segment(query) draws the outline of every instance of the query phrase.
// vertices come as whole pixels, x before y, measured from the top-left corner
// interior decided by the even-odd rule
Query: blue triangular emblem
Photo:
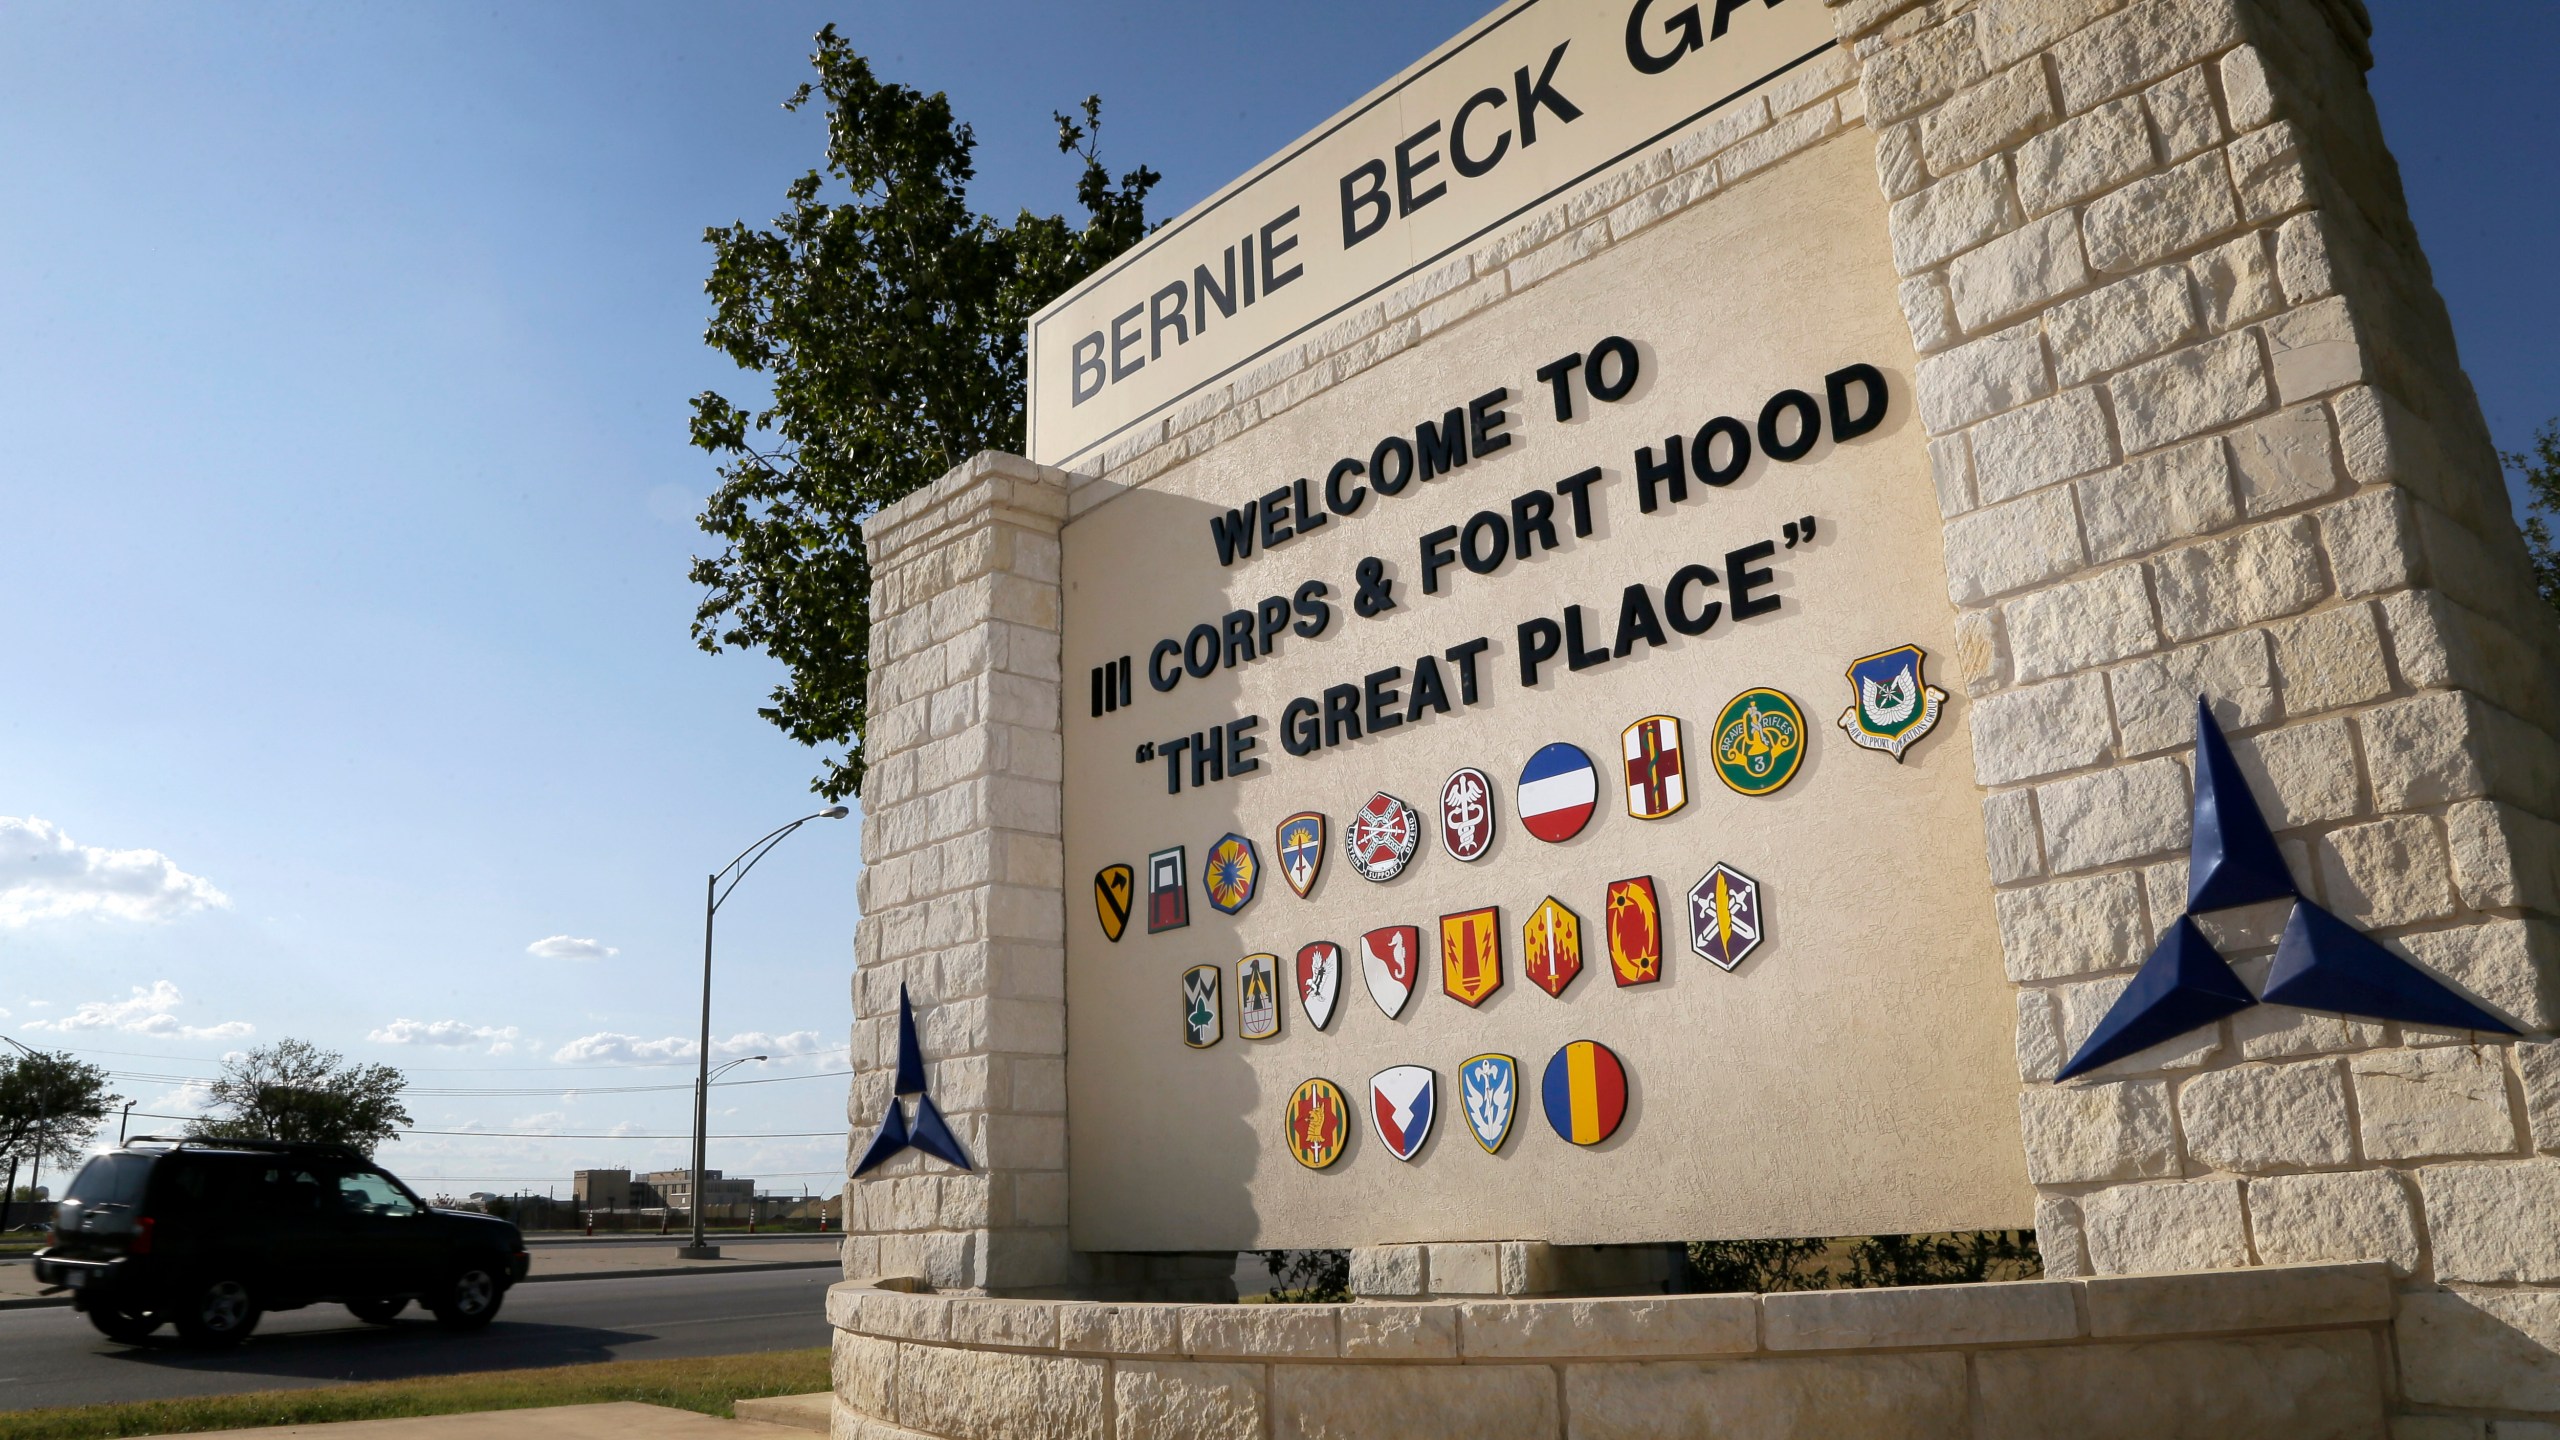
[[[2263,901],[2296,897],[2297,889],[2269,826],[2203,696],[2197,702],[2196,768],[2189,866],[2189,913],[2206,912]]]
[[[2297,902],[2283,934],[2263,994],[2264,1000],[2305,1008],[2434,1027],[2516,1034],[2516,1030],[2308,900]]]
[[[906,987],[902,981],[900,993],[898,1055],[893,1094],[897,1095],[920,1094],[926,1089],[925,1071],[911,1007]]]
[[[2258,1003],[2190,918],[2183,916],[2161,938],[2152,953],[2057,1078],[2068,1079],[2210,1023]]]

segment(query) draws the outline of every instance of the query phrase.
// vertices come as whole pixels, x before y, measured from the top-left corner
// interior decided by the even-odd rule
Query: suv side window
[[[377,1172],[355,1171],[340,1174],[337,1178],[338,1202],[342,1213],[357,1216],[405,1217],[418,1213],[418,1206],[387,1176]]]
[[[287,1163],[264,1166],[257,1188],[261,1193],[262,1208],[288,1223],[308,1223],[318,1220],[325,1211],[333,1186],[325,1186],[316,1169]]]

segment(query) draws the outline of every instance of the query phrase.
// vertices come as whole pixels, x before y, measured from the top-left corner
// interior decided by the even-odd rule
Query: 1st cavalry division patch
[[[1127,864],[1112,864],[1098,871],[1095,877],[1095,898],[1100,926],[1109,941],[1118,942],[1125,930],[1133,901],[1134,871]]]
[[[1683,807],[1686,795],[1679,721],[1673,716],[1656,715],[1642,718],[1622,732],[1625,796],[1629,815],[1639,819],[1661,819]]]
[[[1321,1170],[1330,1166],[1340,1155],[1348,1136],[1347,1103],[1340,1089],[1328,1079],[1311,1078],[1298,1085],[1289,1099],[1285,1114],[1286,1135],[1291,1155],[1306,1168]]]
[[[1292,815],[1283,820],[1276,831],[1276,851],[1284,878],[1294,892],[1302,899],[1308,896],[1320,871],[1324,855],[1326,818],[1322,813],[1309,811]]]
[[[1214,1045],[1222,1038],[1221,967],[1213,964],[1192,967],[1181,977],[1184,1005],[1185,1043],[1192,1048],[1204,1049]]]
[[[1381,791],[1373,794],[1345,825],[1344,835],[1347,859],[1363,879],[1381,883],[1394,879],[1414,856],[1420,836],[1419,815],[1413,807],[1399,798]]]
[[[1837,722],[1854,744],[1888,754],[1899,764],[1906,750],[1928,734],[1939,720],[1946,692],[1925,682],[1926,653],[1918,645],[1907,645],[1852,661],[1845,673],[1852,690],[1852,702]]]
[[[1184,848],[1177,846],[1149,854],[1147,863],[1148,883],[1148,932],[1155,933],[1187,926],[1188,920]]]
[[[1502,985],[1499,914],[1496,907],[1485,908],[1442,916],[1440,923],[1444,992],[1473,1008]]]
[[[1252,1040],[1267,1039],[1277,1034],[1280,1027],[1280,1007],[1277,990],[1279,957],[1275,954],[1264,953],[1246,956],[1238,963],[1238,1033],[1241,1038]]]
[[[1253,843],[1239,834],[1229,833],[1212,845],[1204,861],[1203,883],[1212,907],[1230,916],[1242,909],[1255,895],[1259,876],[1259,859]]]
[[[1717,774],[1735,792],[1748,796],[1768,795],[1785,786],[1796,774],[1803,759],[1807,737],[1802,713],[1790,696],[1771,688],[1757,687],[1735,696],[1719,713],[1712,738],[1712,756]]]
[[[1614,976],[1620,987],[1656,982],[1661,978],[1662,938],[1659,904],[1651,876],[1640,876],[1609,883],[1604,918]]]

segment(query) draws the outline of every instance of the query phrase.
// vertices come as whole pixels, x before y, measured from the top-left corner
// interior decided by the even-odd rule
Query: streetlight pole
[[[706,1136],[711,987],[714,925],[718,908],[770,849],[810,820],[846,818],[849,808],[839,805],[797,819],[757,840],[706,880],[703,983],[698,1045],[698,1064],[691,1175],[691,1242],[675,1252],[682,1259],[717,1259],[720,1251],[706,1241],[703,1205]]]

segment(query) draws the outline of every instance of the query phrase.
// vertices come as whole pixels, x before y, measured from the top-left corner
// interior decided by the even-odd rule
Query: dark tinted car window
[[[171,1203],[189,1211],[204,1213],[231,1213],[252,1211],[257,1208],[252,1188],[257,1178],[256,1162],[246,1157],[184,1153],[164,1162],[159,1203]]]
[[[86,1206],[133,1205],[139,1201],[154,1158],[140,1154],[117,1153],[93,1157],[79,1172],[69,1188],[68,1197]]]

